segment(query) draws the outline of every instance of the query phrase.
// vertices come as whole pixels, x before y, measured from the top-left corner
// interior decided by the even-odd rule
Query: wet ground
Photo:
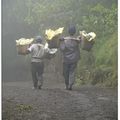
[[[43,86],[42,90],[32,90],[32,82],[30,81],[22,82],[24,81],[18,82],[9,82],[3,83],[2,96],[3,97],[2,102],[3,106],[2,109],[2,113],[3,119],[1,120],[117,120],[117,89],[103,88],[96,87],[92,86],[88,86],[74,87],[72,91],[65,90],[64,87],[64,83],[61,83],[57,82],[51,83],[50,81],[46,81]]]

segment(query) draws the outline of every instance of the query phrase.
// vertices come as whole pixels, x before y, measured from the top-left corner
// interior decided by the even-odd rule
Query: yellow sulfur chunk
[[[61,28],[60,28],[54,31],[50,29],[46,30],[45,33],[46,37],[48,40],[52,40],[53,37],[62,33],[64,29],[64,27],[63,27]]]
[[[96,35],[94,32],[91,32],[87,34],[91,36],[92,37],[88,40],[90,41],[94,39],[95,39]]]
[[[61,28],[60,28],[55,31],[55,35],[60,34],[63,32],[64,27],[63,27]]]
[[[45,34],[48,36],[46,36],[48,40],[51,40],[55,35],[55,31],[54,31],[50,29],[48,30],[46,30]]]
[[[83,37],[87,39],[85,40],[91,41],[95,39],[96,35],[94,32],[86,33],[86,31],[80,31],[79,33],[81,34],[79,35]]]
[[[24,38],[20,38],[19,40],[16,40],[16,45],[27,45],[32,43],[34,39],[32,38],[28,39]]]

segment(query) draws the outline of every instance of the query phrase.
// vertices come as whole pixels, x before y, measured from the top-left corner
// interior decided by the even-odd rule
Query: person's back
[[[32,44],[32,46],[27,50],[31,51],[31,62],[41,62],[44,56],[45,52],[44,45],[39,43],[36,43]]]
[[[75,41],[75,37],[74,40],[72,36],[67,36],[69,37],[65,37],[63,42],[60,47],[60,48],[63,52],[64,62],[69,63],[73,63],[78,61],[80,57],[79,43],[76,39]]]
[[[35,89],[39,88],[40,90],[43,84],[43,78],[44,66],[44,62],[43,58],[46,50],[45,47],[42,43],[43,40],[42,40],[41,36],[37,36],[35,39],[35,43],[31,45],[28,49],[28,53],[31,53],[31,70],[33,82],[33,88]]]
[[[80,55],[79,44],[80,40],[76,40],[78,39],[74,37],[74,35],[76,32],[76,28],[73,26],[74,27],[70,27],[68,31],[70,35],[70,36],[59,39],[61,40],[60,47],[61,52],[62,50],[63,56],[63,75],[65,79],[66,89],[68,90],[72,90],[72,87],[74,83],[75,79],[75,70],[77,66],[78,61],[80,57]]]

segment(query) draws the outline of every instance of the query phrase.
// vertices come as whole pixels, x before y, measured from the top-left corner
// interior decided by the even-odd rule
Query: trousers
[[[39,86],[37,85],[42,86],[43,84],[43,78],[44,66],[44,62],[31,62],[31,70],[33,82],[34,87],[36,88]]]
[[[65,81],[66,86],[72,86],[74,84],[75,80],[75,70],[77,66],[77,62],[73,63],[63,63],[63,74]]]

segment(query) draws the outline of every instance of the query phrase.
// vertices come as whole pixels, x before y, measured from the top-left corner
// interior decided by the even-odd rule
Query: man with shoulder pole
[[[75,26],[70,26],[68,30],[69,35],[66,37],[60,39],[61,43],[60,41],[60,50],[62,51],[63,55],[63,75],[65,80],[66,90],[72,90],[73,85],[75,81],[75,70],[77,66],[77,64],[80,58],[80,51],[79,47],[80,39],[76,38],[75,37],[76,30]]]
[[[33,82],[33,89],[41,89],[41,88],[43,84],[43,80],[44,64],[44,57],[46,52],[47,54],[48,50],[48,46],[46,43],[44,46],[43,41],[41,37],[42,36],[38,36],[35,38],[35,42],[28,48],[27,53],[31,53],[31,70]]]

